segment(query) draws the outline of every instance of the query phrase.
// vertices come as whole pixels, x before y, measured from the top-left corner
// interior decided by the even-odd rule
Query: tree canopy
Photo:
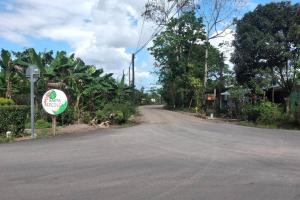
[[[290,93],[292,90],[295,84],[296,75],[300,67],[297,63],[300,55],[300,50],[299,46],[300,42],[300,4],[295,4],[293,5],[289,2],[284,1],[284,2],[265,4],[267,5],[260,5],[253,11],[246,14],[241,20],[237,20],[236,25],[236,38],[233,44],[235,50],[231,61],[235,64],[236,77],[238,82],[251,88],[253,88],[253,82],[260,84],[266,88],[272,84],[278,84]]]
[[[184,107],[199,106],[203,92],[205,49],[206,48],[204,27],[202,22],[202,18],[197,18],[194,12],[187,12],[182,14],[179,18],[172,18],[168,24],[167,22],[166,30],[162,32],[154,39],[153,47],[149,48],[156,61],[156,65],[158,68],[159,81],[162,85],[162,96],[168,105],[173,108]],[[209,65],[218,65],[220,62],[220,52],[210,45],[208,46],[212,55],[209,61]],[[210,70],[212,75],[214,70]]]

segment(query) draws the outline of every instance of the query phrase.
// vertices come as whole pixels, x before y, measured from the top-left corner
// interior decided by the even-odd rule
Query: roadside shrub
[[[75,113],[74,109],[69,106],[68,106],[66,110],[61,114],[57,116],[57,123],[58,121],[59,125],[63,125],[61,126],[66,125],[73,124],[74,120],[75,120],[74,115],[75,117]]]
[[[52,123],[49,122],[44,120],[45,119],[40,119],[36,121],[35,124],[35,128],[38,129],[45,129],[50,128],[52,127]],[[27,123],[25,124],[25,128],[29,128],[27,129],[31,128],[31,124],[30,120],[27,120]]]
[[[88,112],[84,112],[83,115],[83,119],[82,117],[83,123],[88,124],[93,120],[93,119],[92,115]]]
[[[242,109],[242,119],[245,120],[255,122],[257,121],[260,115],[259,106],[255,104],[256,105],[251,105],[252,104],[248,105],[245,105]]]
[[[7,131],[11,131],[14,135],[22,134],[23,133],[25,128],[25,124],[27,117],[29,113],[29,107],[27,106],[0,106],[0,135],[5,135]]]
[[[11,141],[12,139],[13,138],[9,138],[2,136],[0,136],[0,145],[2,143],[6,143]]]
[[[124,115],[123,112],[119,111],[118,112],[117,110],[116,115],[114,119],[115,123],[120,124],[125,123],[127,120]]]
[[[15,102],[11,99],[4,98],[0,98],[0,106],[6,106],[15,105]]]
[[[258,121],[263,123],[266,124],[271,124],[275,123],[280,120],[283,116],[283,113],[280,108],[276,104],[269,102],[261,102],[259,106],[260,114]]]
[[[243,119],[245,119],[249,121],[262,123],[263,124],[273,124],[277,122],[282,119],[283,119],[284,115],[279,106],[270,102],[264,101],[257,104],[251,105],[247,105],[243,107],[242,112]]]
[[[96,112],[97,118],[98,120],[102,122],[108,120],[112,120],[113,123],[116,123],[121,124],[126,122],[129,118],[129,117],[135,113],[135,107],[129,103],[109,103],[105,105],[104,105],[103,109]],[[111,114],[113,117],[114,118],[110,119],[111,115],[110,117]]]
[[[45,129],[53,127],[51,126],[53,125],[49,122],[42,119],[40,119],[36,121],[35,126],[37,129]]]
[[[294,115],[294,120],[299,126],[300,124],[300,107],[299,107],[295,110]]]
[[[107,116],[105,112],[103,110],[99,110],[96,112],[96,116],[99,121],[103,122],[107,120],[109,116]]]

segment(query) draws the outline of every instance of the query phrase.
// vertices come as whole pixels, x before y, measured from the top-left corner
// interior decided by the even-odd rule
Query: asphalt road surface
[[[145,118],[145,123],[129,128],[98,131],[94,133],[59,137],[51,139],[31,141],[0,145],[0,200],[162,200],[250,200],[300,200],[300,131],[271,130],[245,127],[228,124],[212,123],[178,113],[163,110],[158,107],[142,107],[141,110]]]

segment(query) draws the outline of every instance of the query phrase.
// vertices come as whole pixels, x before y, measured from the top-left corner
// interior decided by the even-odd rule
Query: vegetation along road
[[[139,108],[144,116],[144,123],[133,127],[121,129],[106,129],[101,132],[81,135],[75,137],[63,136],[51,139],[5,144],[0,145],[0,200],[34,200],[51,199],[60,200],[64,199],[81,200],[85,199],[126,200],[176,199],[181,200],[199,199],[246,200],[295,200],[300,198],[300,133],[295,131],[263,129],[244,127],[228,124],[213,123],[178,113],[164,110],[157,106],[149,106]]]

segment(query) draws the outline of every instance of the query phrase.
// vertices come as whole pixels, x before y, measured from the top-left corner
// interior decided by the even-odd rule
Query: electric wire
[[[157,27],[149,39],[134,53],[135,55],[142,51],[156,36],[164,27],[163,24],[165,23],[161,22]],[[177,10],[171,17],[172,18],[177,14],[179,13],[181,9],[185,6],[188,1],[189,0],[187,0],[181,5],[180,6]],[[176,4],[175,2],[168,11],[167,13],[170,14],[172,10]]]

